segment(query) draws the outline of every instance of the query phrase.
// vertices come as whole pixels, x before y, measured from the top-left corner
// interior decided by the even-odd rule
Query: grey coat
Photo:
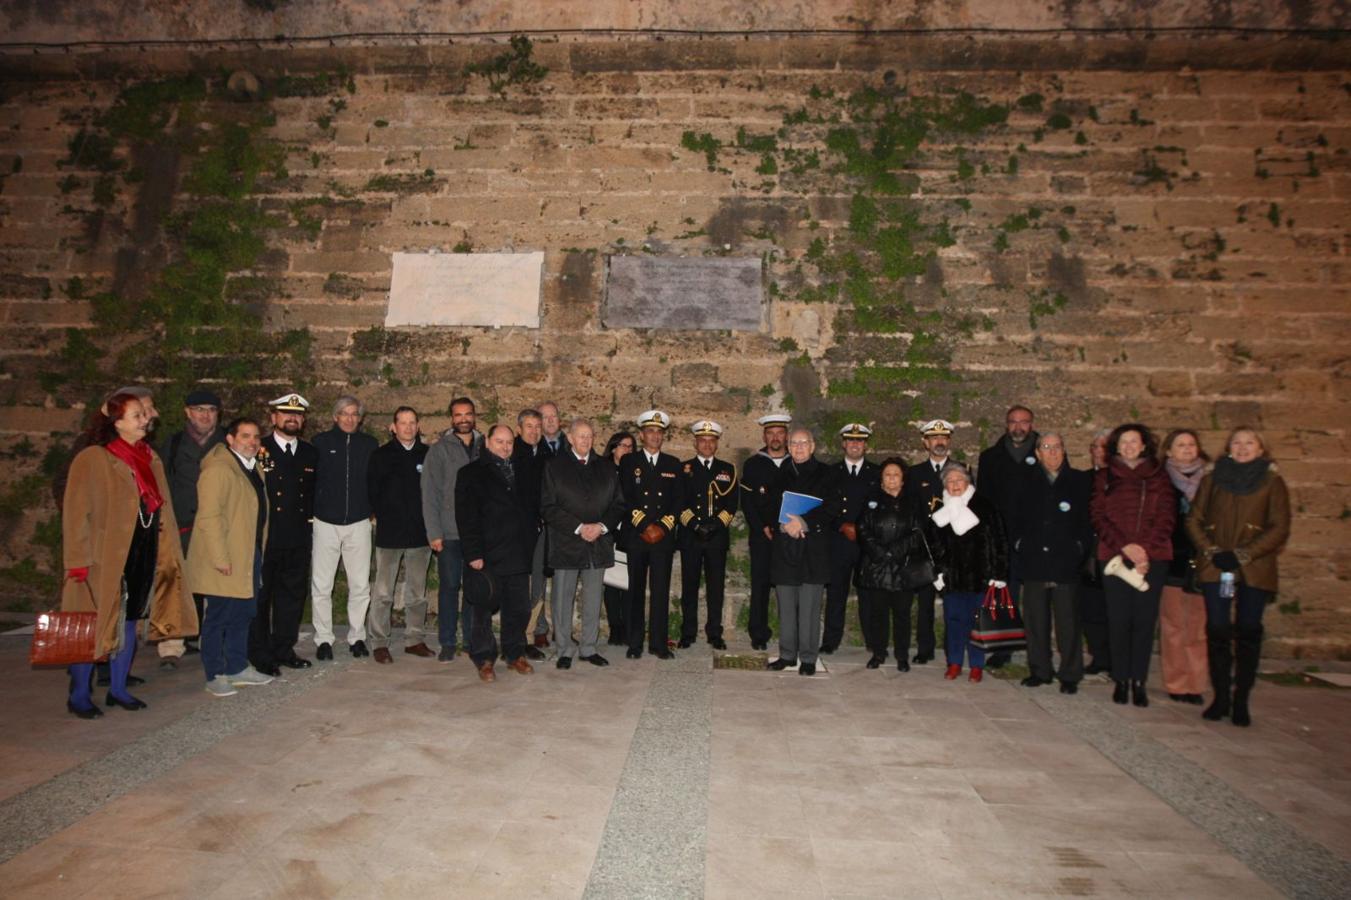
[[[421,486],[423,516],[429,543],[436,540],[459,540],[459,535],[455,512],[455,490],[459,470],[480,456],[483,450],[483,435],[475,430],[471,444],[468,448],[454,433],[452,429],[447,429],[429,449],[424,461]]]

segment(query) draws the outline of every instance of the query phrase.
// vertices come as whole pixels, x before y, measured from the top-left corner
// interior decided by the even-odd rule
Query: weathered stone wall
[[[1349,653],[1351,465],[1347,458],[1349,301],[1345,273],[1351,206],[1351,95],[1335,41],[1062,40],[801,36],[780,40],[536,41],[498,90],[467,68],[512,53],[505,45],[5,56],[0,118],[0,447],[9,457],[0,504],[10,585],[40,584],[55,521],[40,482],[91,396],[146,371],[174,392],[196,376],[215,377],[236,410],[294,382],[322,404],[353,385],[379,418],[404,401],[437,413],[455,392],[473,395],[491,419],[547,397],[615,425],[651,404],[669,409],[681,425],[708,414],[729,426],[728,451],[756,444],[755,416],[785,404],[821,428],[857,417],[878,423],[877,451],[917,452],[910,422],[937,414],[960,422],[959,445],[970,456],[999,431],[1007,403],[1028,402],[1042,426],[1065,430],[1078,466],[1093,430],[1127,420],[1199,428],[1212,454],[1228,428],[1246,422],[1264,429],[1296,498],[1273,650],[1312,656]],[[606,254],[758,255],[764,258],[771,327],[764,333],[607,330],[600,321]],[[393,251],[545,250],[541,329],[381,329]],[[224,76],[243,69],[259,79],[256,93],[231,92]],[[251,343],[267,352],[238,368]]]

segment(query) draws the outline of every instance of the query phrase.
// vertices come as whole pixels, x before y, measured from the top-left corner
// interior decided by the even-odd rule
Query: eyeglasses
[[[788,446],[811,446],[812,441],[808,440],[794,440],[788,442]]]

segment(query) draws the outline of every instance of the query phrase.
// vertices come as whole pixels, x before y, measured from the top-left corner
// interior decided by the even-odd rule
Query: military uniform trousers
[[[307,545],[295,548],[269,549],[264,552],[257,608],[250,629],[248,658],[255,667],[271,667],[294,656],[309,583],[311,548]]]
[[[666,651],[669,625],[669,596],[675,546],[673,540],[669,537],[659,544],[651,545],[640,542],[627,552],[629,584],[629,606],[624,620],[628,631],[628,650],[642,651],[644,632],[648,633],[648,650],[654,653]],[[648,614],[648,594],[650,590],[650,618]]]
[[[837,534],[832,537],[830,581],[826,589],[825,614],[821,646],[830,649],[837,648],[842,641],[846,618],[847,600],[851,584],[858,567],[860,551],[857,543]]]
[[[696,539],[687,542],[681,547],[682,577],[681,611],[682,615],[681,637],[689,642],[695,640],[698,632],[698,600],[701,575],[705,585],[707,616],[705,635],[709,641],[723,638],[722,616],[724,606],[727,547],[709,546]]]
[[[748,540],[751,583],[749,601],[749,620],[748,625],[749,637],[753,644],[767,644],[772,636],[768,616],[770,597],[772,584],[770,574],[772,541],[763,536],[752,533]]]

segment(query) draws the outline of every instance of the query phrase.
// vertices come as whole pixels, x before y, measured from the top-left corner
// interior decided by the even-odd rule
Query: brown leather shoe
[[[484,682],[491,682],[495,681],[495,675],[493,663],[490,661],[483,663],[479,668],[479,677]]]
[[[423,642],[404,648],[404,653],[426,658],[434,658],[437,654],[429,648],[424,642]]]
[[[390,652],[387,648],[381,647],[375,649],[373,655],[374,661],[379,664],[392,664],[393,660]]]
[[[530,664],[523,655],[508,664],[508,667],[520,674],[525,675],[532,674],[534,670]]]

